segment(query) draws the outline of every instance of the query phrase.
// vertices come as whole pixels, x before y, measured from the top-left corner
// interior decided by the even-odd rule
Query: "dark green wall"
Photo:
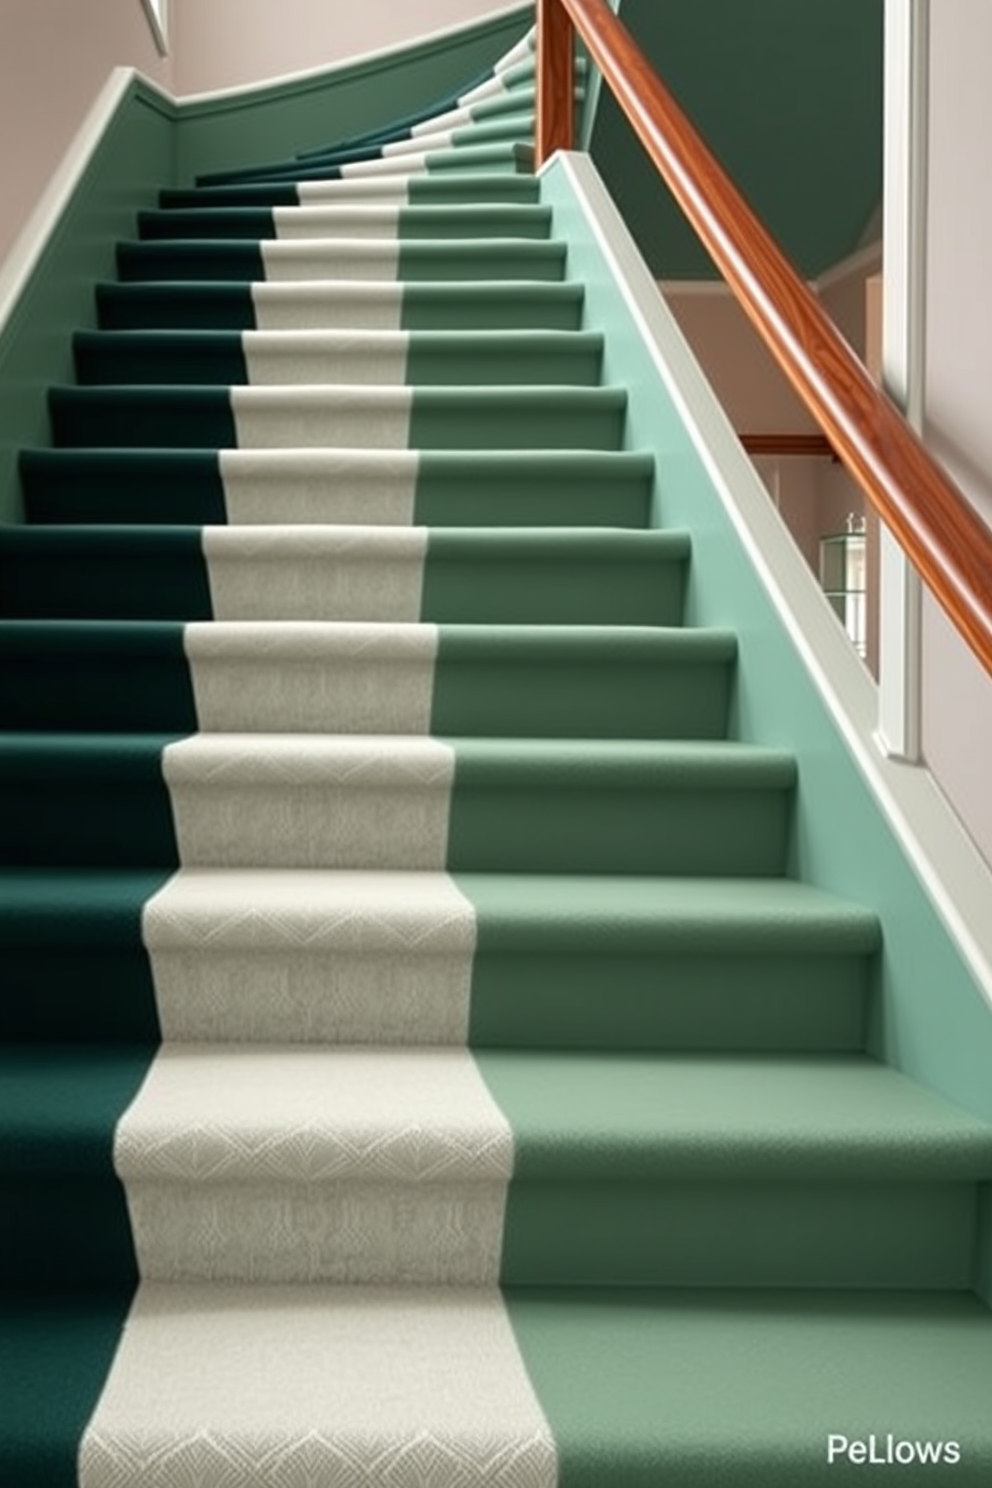
[[[857,248],[882,192],[883,0],[621,0],[619,15],[743,193],[806,277],[814,277]],[[602,88],[591,137],[592,156],[655,275],[666,278],[712,278],[716,272],[638,144],[607,89]]]

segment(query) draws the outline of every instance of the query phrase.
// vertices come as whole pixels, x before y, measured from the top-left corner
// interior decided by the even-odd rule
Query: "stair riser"
[[[577,539],[572,553],[541,535],[530,541],[517,535],[501,547],[495,536],[430,536],[421,528],[407,530],[405,545],[369,530],[352,528],[335,544],[323,532],[284,530],[274,544],[267,535],[179,529],[117,534],[20,534],[0,543],[0,589],[4,614],[18,621],[38,620],[34,628],[16,625],[0,633],[0,653],[29,667],[32,649],[54,650],[60,630],[72,645],[72,626],[46,623],[60,621],[147,621],[349,622],[504,626],[677,627],[681,621],[686,547],[675,537],[670,543]],[[636,665],[650,637],[632,635],[630,660]],[[465,635],[466,662],[474,665],[480,653]],[[534,656],[548,650],[548,643],[535,633],[531,638]],[[618,644],[609,660],[622,666],[625,654]]]
[[[5,769],[0,798],[6,822],[1,859],[7,865],[125,867],[173,865],[432,869],[488,872],[773,875],[783,872],[790,814],[788,792],[774,789],[713,789],[614,782],[601,789],[584,782],[572,785],[553,771],[520,784],[490,782],[475,768],[472,781],[456,781],[449,808],[447,788],[342,790],[328,781],[306,785],[172,785],[170,794],[161,778],[158,755],[150,752],[127,784],[111,776],[109,765],[82,772],[71,765],[46,769]]]
[[[297,390],[279,389],[171,389],[54,390],[49,400],[55,445],[82,449],[112,447],[217,450],[231,449],[342,448],[449,450],[583,448],[608,451],[622,448],[626,398],[609,390],[481,389],[458,392],[444,388],[410,390],[389,388],[362,390],[360,399],[345,388],[337,398],[333,390],[300,399]]]
[[[347,733],[430,732],[461,737],[550,738],[720,739],[725,736],[732,676],[732,659],[705,655],[668,658],[661,650],[639,658],[571,652],[564,648],[529,657],[522,647],[515,658],[494,654],[491,648],[449,645],[442,630],[437,662],[368,661],[361,663],[275,655],[269,660],[199,656],[189,665],[177,634],[172,659],[142,655],[139,647],[129,656],[99,645],[48,656],[27,648],[18,656],[5,649],[5,671],[15,682],[0,703],[0,726],[11,730],[196,732],[340,732]]]
[[[410,241],[418,239],[503,238],[548,239],[551,231],[551,209],[538,205],[495,205],[378,207],[305,205],[295,206],[175,209],[137,214],[138,237],[143,241],[208,239],[257,241],[275,238],[346,238],[375,237]]]
[[[480,1048],[840,1051],[861,1049],[869,975],[867,959],[815,954],[772,957],[745,949],[731,957],[673,956],[662,949],[652,957],[599,957],[567,948],[541,956],[498,956],[479,950],[473,965],[471,1044]],[[379,995],[419,1010],[446,965],[441,959],[423,956],[394,959],[296,952],[155,951],[154,972],[136,926],[130,948],[72,943],[72,932],[53,927],[42,941],[3,954],[9,996],[0,1012],[5,1040],[43,1043],[55,1025],[67,1041],[154,1043],[159,1035],[153,980],[181,990],[186,1014],[170,1025],[170,1036],[195,1040],[243,1037],[242,1003],[299,1007],[299,1024],[280,1011],[255,1022],[259,1037],[292,1041],[319,1027],[329,984],[376,988]],[[327,1027],[328,1039],[371,1039],[372,1027],[344,1019]]]
[[[550,284],[535,286],[507,282],[497,287],[411,285],[356,289],[348,293],[332,285],[290,286],[107,284],[97,287],[98,322],[103,331],[180,330],[250,331],[254,329],[509,330],[516,329],[579,330],[581,324],[582,294],[578,286]]]
[[[150,1182],[127,1183],[128,1206],[142,1278],[163,1281],[250,1280],[262,1285],[271,1282],[483,1287],[497,1285],[506,1185],[480,1182],[427,1184],[342,1182],[200,1185]],[[283,1243],[273,1249],[270,1237],[279,1233]]]
[[[129,384],[196,387],[357,385],[394,386],[571,385],[596,388],[601,378],[602,338],[577,333],[482,333],[475,342],[469,333],[377,333],[364,344],[354,337],[337,338],[332,332],[322,341],[312,333],[248,332],[244,336],[206,332],[185,335],[137,333],[83,333],[74,338],[77,384],[88,387]]]
[[[207,1281],[492,1284],[495,1265],[504,1286],[750,1288],[781,1287],[967,1290],[972,1278],[975,1188],[968,1183],[680,1185],[676,1183],[524,1182],[513,1179],[505,1199],[500,1185],[392,1185],[352,1183],[313,1185],[133,1183],[127,1197],[138,1267],[145,1279]],[[6,1180],[18,1217],[8,1236],[5,1275],[24,1284],[58,1279],[64,1287],[114,1281],[133,1271],[131,1231],[122,1195],[111,1178],[79,1182],[50,1172],[44,1183]],[[424,1236],[446,1232],[456,1237],[450,1249],[426,1246]],[[296,1244],[272,1246],[272,1236],[296,1235]]]
[[[961,1289],[970,1286],[976,1195],[973,1184],[854,1184],[810,1182],[717,1184],[571,1182],[545,1183],[514,1181],[509,1190],[502,1279],[509,1285],[715,1287],[847,1287]]]
[[[216,454],[34,451],[21,456],[21,478],[29,520],[44,525],[63,523],[247,523],[252,525],[361,521],[385,525],[415,522],[429,526],[612,526],[637,529],[646,526],[651,503],[651,463],[636,455],[562,459],[557,456],[419,456],[415,470],[397,474],[370,472],[344,490],[340,469],[329,468],[327,477],[275,456],[273,472],[239,480],[231,497]],[[275,507],[271,493],[278,488],[280,500]]]
[[[342,241],[325,247],[320,244],[276,244],[264,251],[261,245],[246,243],[148,243],[119,245],[117,255],[118,276],[125,284],[146,281],[213,281],[249,284],[262,281],[283,282],[332,279],[413,283],[529,280],[560,283],[564,276],[566,252],[563,244],[542,242],[470,243],[461,246],[420,242],[398,246],[384,245],[385,252]]]

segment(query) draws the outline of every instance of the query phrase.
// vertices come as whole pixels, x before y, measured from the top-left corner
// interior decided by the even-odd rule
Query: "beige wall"
[[[170,0],[176,62],[175,90],[182,95],[215,90],[329,65],[361,54],[409,42],[435,31],[471,22],[513,8],[510,0],[362,0],[357,4],[334,4],[327,0]]]
[[[738,433],[815,433],[818,429],[728,289],[719,285],[667,283],[663,287],[667,301]],[[818,571],[820,537],[844,530],[847,514],[864,510],[860,494],[841,467],[829,459],[792,457],[762,458],[755,462],[793,536],[814,572]],[[814,286],[822,302],[859,355],[865,352],[865,287],[867,276],[877,268],[880,252],[859,255]]]
[[[992,342],[992,182],[987,158],[992,131],[992,96],[987,65],[992,54],[992,7],[987,0],[941,0],[930,7],[929,186],[928,190],[925,433],[928,442],[992,526],[992,405],[989,354]],[[924,634],[922,739],[925,758],[991,865],[992,859],[992,684],[928,596],[924,608]]]
[[[170,87],[172,78],[171,61],[159,56],[141,0],[0,0],[0,182],[0,262],[6,255],[115,65],[133,65],[151,78]]]

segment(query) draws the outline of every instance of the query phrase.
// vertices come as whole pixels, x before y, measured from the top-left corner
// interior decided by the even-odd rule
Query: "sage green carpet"
[[[790,876],[792,821],[803,761],[733,737],[736,635],[684,627],[693,534],[657,529],[655,452],[627,447],[624,388],[603,379],[608,328],[591,325],[531,164],[535,65],[526,42],[490,75],[424,114],[301,156],[168,191],[118,251],[118,280],[96,286],[97,327],[74,335],[74,382],[50,390],[51,446],[21,455],[26,525],[0,533],[0,953],[3,959],[3,1324],[0,1481],[13,1488],[792,1488],[857,1480],[865,1465],[897,1466],[900,1484],[992,1482],[992,1320],[973,1292],[980,1186],[992,1179],[992,1130],[864,1052],[882,935],[871,905],[844,902]]]

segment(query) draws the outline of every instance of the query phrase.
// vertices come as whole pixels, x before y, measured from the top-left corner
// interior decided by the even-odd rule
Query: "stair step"
[[[992,1431],[984,1398],[992,1364],[992,1316],[973,1295],[856,1290],[827,1292],[802,1290],[641,1290],[617,1289],[556,1291],[522,1288],[504,1294],[524,1362],[558,1444],[564,1480],[581,1488],[614,1483],[636,1488],[668,1483],[690,1488],[753,1484],[773,1488],[828,1488],[845,1477],[858,1482],[870,1454],[885,1464],[901,1442],[956,1445],[940,1466],[897,1466],[896,1479],[982,1488],[992,1468]],[[859,1455],[847,1456],[839,1437],[860,1445]]]
[[[168,735],[34,734],[0,734],[0,805],[4,822],[0,862],[9,867],[157,868],[177,865],[178,854],[169,795],[162,776],[162,752],[172,740]]]
[[[653,456],[631,451],[402,451],[227,451],[221,454],[167,450],[22,450],[20,472],[28,522],[39,524],[231,523],[260,526],[291,523],[420,523],[431,526],[587,526],[642,528],[648,523],[654,470]]]
[[[152,1049],[161,1038],[151,971],[141,932],[143,906],[160,890],[170,874],[154,870],[97,870],[90,866],[77,870],[33,869],[20,864],[16,869],[0,869],[0,950],[3,954],[5,995],[0,1004],[0,1036],[12,1052],[31,1044],[50,1044],[54,1033],[80,1051],[105,1043]]]
[[[166,188],[159,192],[159,207],[164,210],[223,207],[292,206],[320,202],[369,202],[376,199],[414,204],[433,204],[498,202],[539,203],[541,184],[532,174],[476,174],[466,171],[380,181],[332,180],[327,182],[303,181],[244,182],[213,186]]]
[[[549,239],[552,219],[551,209],[538,203],[495,202],[442,205],[277,205],[268,209],[260,207],[206,207],[145,210],[137,214],[138,237],[144,241],[213,239],[222,240],[377,238],[412,240],[471,239]]]
[[[535,115],[532,100],[516,100],[511,97],[509,101],[518,103],[514,110],[486,119],[465,119],[447,125],[437,118],[426,121],[418,134],[403,138],[384,139],[376,137],[340,143],[305,156],[297,156],[283,168],[289,171],[295,168],[331,170],[353,168],[366,162],[396,160],[417,152],[422,160],[424,152],[432,153],[481,148],[492,145],[519,142],[533,146]]]
[[[339,285],[323,281],[250,285],[205,282],[102,284],[97,286],[98,319],[103,330],[269,330],[320,329],[493,330],[534,329],[574,331],[580,328],[584,294],[581,284],[510,281],[490,283],[435,284],[423,282],[400,285],[379,283]]]
[[[77,383],[82,386],[126,384],[189,386],[406,385],[410,386],[549,385],[598,386],[600,378],[604,340],[599,333],[549,330],[390,330],[338,331],[265,329],[240,332],[172,330],[76,332],[72,342]]]
[[[732,746],[607,741],[458,739],[447,763],[436,741],[393,738],[201,735],[170,750],[165,766],[183,863],[222,866],[449,868],[456,871],[777,874],[783,869],[787,815],[795,768],[788,757]],[[294,820],[292,839],[273,840],[273,812]],[[388,813],[390,835],[383,832],[383,811]]]
[[[962,1286],[970,1279],[976,1181],[992,1175],[992,1131],[866,1058],[656,1057],[486,1052],[475,1060],[463,1049],[348,1049],[173,1045],[159,1051],[139,1098],[115,1134],[115,1168],[127,1187],[142,1275],[151,1279],[244,1280],[249,1266],[256,1280],[430,1281],[521,1284],[618,1284],[766,1285],[784,1273],[791,1285]],[[298,1246],[271,1243],[280,1204],[297,1214]],[[213,1216],[215,1249],[199,1253],[207,1213]],[[382,1189],[392,1192],[399,1228],[383,1206]],[[502,1193],[512,1176],[504,1219]]]
[[[795,766],[789,756],[748,746],[690,742],[459,739],[452,744],[417,736],[246,734],[200,734],[179,741],[152,735],[23,735],[0,737],[0,796],[8,822],[1,850],[6,864],[112,867],[175,865],[435,869],[458,871],[773,876],[783,873]]]
[[[19,1198],[13,1275],[36,1276],[48,1257],[35,1261],[19,1236],[38,1237],[50,1203],[36,1176],[92,1175],[77,1188],[79,1202],[101,1200],[109,1230],[116,1207],[94,1181],[112,1161],[126,1188],[142,1276],[156,1280],[437,1282],[509,1285],[968,1287],[971,1275],[978,1184],[992,1177],[992,1134],[988,1127],[866,1056],[681,1055],[440,1049],[174,1044],[160,1048],[124,1120],[114,1122],[114,1105],[136,1080],[136,1057],[127,1051],[36,1050],[16,1061],[33,1079],[3,1080],[8,1116],[4,1185]],[[71,1186],[63,1223],[74,1232]],[[66,1101],[86,1119],[66,1120]]]
[[[143,1287],[126,1335],[133,1376],[118,1372],[117,1422],[90,1439],[97,1460],[128,1461],[134,1482],[162,1450],[161,1415],[142,1420],[141,1406],[152,1395],[173,1401],[169,1445],[203,1478],[214,1468],[213,1441],[227,1464],[257,1462],[262,1441],[284,1463],[300,1459],[329,1478],[372,1448],[386,1481],[407,1488],[395,1468],[398,1453],[423,1480],[441,1459],[462,1466],[470,1452],[481,1477],[492,1460],[514,1460],[517,1482],[546,1488],[560,1479],[579,1488],[616,1481],[638,1488],[667,1481],[699,1488],[745,1472],[764,1488],[827,1488],[870,1454],[885,1465],[903,1442],[940,1444],[940,1464],[897,1472],[967,1488],[985,1488],[992,1465],[986,1394],[992,1363],[992,1321],[980,1302],[968,1293],[785,1290],[507,1289],[502,1294],[513,1332],[501,1322],[495,1294],[444,1288],[359,1289],[156,1284]],[[92,1413],[121,1332],[127,1305],[100,1293],[64,1296],[54,1308],[30,1292],[6,1299],[1,1322],[20,1367],[10,1378],[10,1413],[19,1426],[6,1448],[30,1460],[76,1462],[79,1438]],[[545,1419],[525,1416],[497,1363],[512,1338]],[[58,1413],[38,1411],[38,1400],[60,1400]],[[458,1400],[458,1440],[447,1415]],[[378,1402],[370,1434],[368,1400]],[[355,1361],[329,1371],[327,1360]]]
[[[169,619],[192,620],[434,622],[443,624],[643,626],[680,624],[689,542],[685,534],[598,529],[480,528],[432,530],[422,527],[292,525],[284,527],[80,526],[7,529],[0,533],[0,592],[5,619]]]
[[[102,388],[54,387],[48,397],[55,445],[62,447],[186,449],[266,448],[521,449],[620,449],[628,397],[624,388],[493,387],[369,388],[196,388],[115,386]]]
[[[122,282],[161,281],[305,281],[318,280],[454,282],[520,280],[554,282],[564,279],[566,245],[558,240],[500,238],[458,241],[420,239],[399,243],[358,237],[288,241],[254,241],[193,239],[122,242],[117,247],[117,271]]]
[[[441,130],[462,127],[473,122],[486,122],[529,110],[532,116],[536,105],[536,87],[521,85],[504,94],[478,100],[451,97],[444,106],[430,110],[422,110],[362,134],[342,138],[332,143],[297,152],[293,157],[302,162],[323,158],[337,149],[376,145],[385,146],[395,142],[405,141]],[[581,84],[576,90],[577,99],[582,96]]]
[[[555,627],[318,622],[69,622],[31,621],[0,624],[0,654],[10,685],[0,699],[0,727],[12,730],[206,732],[438,733],[467,736],[716,740],[725,736],[737,644],[731,633],[595,626]]]
[[[251,168],[198,174],[195,184],[208,187],[247,182],[330,180],[341,178],[366,179],[425,172],[429,174],[462,173],[532,174],[534,166],[534,149],[531,143],[514,141],[463,145],[337,166],[308,165],[299,159]]]
[[[154,1044],[160,1035],[171,1040],[445,1044],[469,1038],[474,1047],[842,1052],[862,1048],[872,959],[880,943],[874,914],[794,881],[607,877],[364,872],[183,869],[169,879],[164,872],[87,869],[0,872],[0,935],[8,994],[0,1008],[5,1039],[44,1043],[56,1027],[68,1042]]]
[[[446,861],[452,871],[778,876],[783,871],[795,765],[789,755],[735,744],[595,740],[461,740],[456,741],[456,786]]]

